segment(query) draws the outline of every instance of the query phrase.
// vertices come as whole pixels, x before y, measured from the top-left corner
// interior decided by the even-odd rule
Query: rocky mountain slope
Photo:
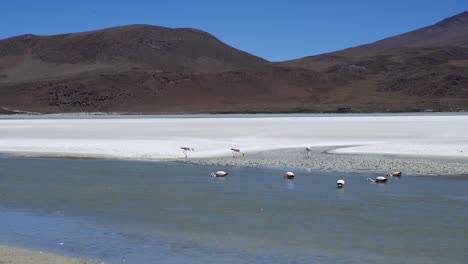
[[[72,112],[176,113],[185,112],[366,112],[442,110],[447,111],[468,110],[468,11],[428,27],[366,45],[331,53],[284,62],[272,63],[228,46],[209,34],[195,29],[173,29],[143,25],[134,25],[87,32],[52,36],[26,35],[0,40],[0,107],[4,112],[16,110],[47,113]]]

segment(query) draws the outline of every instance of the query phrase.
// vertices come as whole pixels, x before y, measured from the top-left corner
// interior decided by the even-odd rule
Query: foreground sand
[[[182,159],[179,161],[197,164],[219,166],[260,167],[292,167],[310,169],[325,170],[347,172],[366,172],[379,174],[383,174],[394,171],[401,171],[407,175],[416,175],[435,176],[439,175],[448,176],[468,176],[468,160],[459,158],[433,157],[424,157],[398,156],[371,154],[333,154],[335,147],[314,147],[309,158],[306,157],[304,148],[298,148],[277,150],[249,153],[234,159],[230,156],[216,158],[188,159]]]
[[[0,264],[93,264],[97,262],[83,260],[79,259],[65,257],[39,251],[35,251],[17,248],[5,246],[0,246]]]

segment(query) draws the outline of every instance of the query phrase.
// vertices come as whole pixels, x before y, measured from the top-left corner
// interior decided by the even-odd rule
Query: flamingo
[[[186,147],[181,147],[182,150],[184,155],[185,155],[185,158],[188,158],[188,152],[194,151],[194,148],[188,147],[184,146]]]
[[[231,148],[231,150],[233,154],[233,158],[236,158],[239,154],[243,154],[241,155],[244,156],[244,153],[239,150],[241,149],[235,148]]]
[[[368,178],[367,177],[366,181],[369,181],[373,183],[386,183],[388,180],[388,178],[384,176],[379,176],[374,179]]]
[[[388,173],[387,176],[392,177],[400,177],[402,176],[402,172],[398,171],[393,171],[395,172]]]
[[[284,176],[284,178],[289,179],[294,179],[295,175],[293,172],[286,172]]]
[[[212,172],[211,175],[213,177],[224,177],[228,175],[230,173],[228,173],[224,171],[218,171],[216,172]]]
[[[337,180],[337,188],[343,188],[345,183],[346,182],[342,179],[338,179],[340,180]]]
[[[305,149],[306,154],[307,158],[310,158],[310,155],[312,147],[311,146],[307,146]]]

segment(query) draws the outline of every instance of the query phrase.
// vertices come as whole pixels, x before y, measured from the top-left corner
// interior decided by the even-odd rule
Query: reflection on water
[[[337,188],[337,196],[340,198],[346,197],[343,195],[345,194],[345,190],[344,187],[342,188]]]
[[[384,263],[463,263],[466,258],[466,240],[468,229],[464,223],[468,220],[467,201],[468,180],[404,177],[399,180],[390,179],[388,184],[367,184],[364,179],[370,175],[309,171],[297,171],[295,180],[283,180],[283,171],[251,168],[218,168],[167,163],[160,163],[93,160],[30,159],[0,157],[0,204],[1,210],[0,220],[0,236],[0,243],[4,243],[50,250],[58,253],[85,256],[118,263],[124,259],[130,263]],[[222,170],[230,172],[226,178],[211,178],[210,171]],[[336,189],[337,178],[345,178],[346,184],[343,189]]]
[[[292,190],[293,190],[295,185],[294,184],[294,180],[290,179],[286,179],[285,182],[286,180],[287,189]]]

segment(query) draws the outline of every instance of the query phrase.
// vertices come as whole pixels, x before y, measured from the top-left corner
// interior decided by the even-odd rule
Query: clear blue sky
[[[149,0],[145,1],[115,0],[29,0],[6,0],[1,2],[0,13],[0,39],[27,33],[45,35],[83,31],[129,24],[149,24],[170,27],[189,27],[196,28],[209,32],[228,44],[235,47],[273,61],[292,59],[341,49],[367,43],[432,24],[445,18],[468,10],[468,0],[304,0],[291,0],[287,1],[239,0],[226,1],[220,0]]]

